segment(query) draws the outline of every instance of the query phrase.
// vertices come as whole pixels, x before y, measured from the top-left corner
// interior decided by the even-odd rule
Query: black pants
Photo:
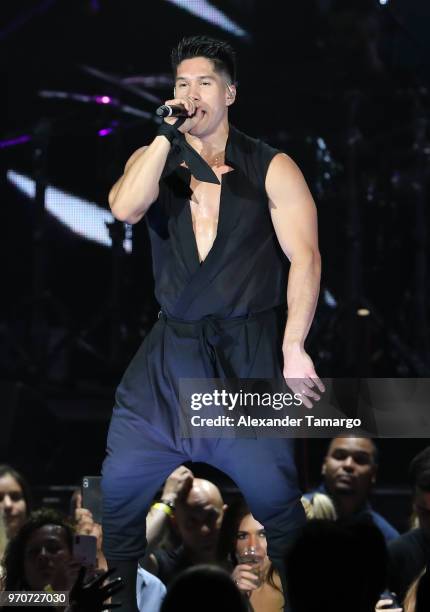
[[[108,439],[108,453],[103,466],[103,483],[104,512],[103,523],[105,557],[112,561],[136,560],[144,555],[145,547],[145,519],[152,499],[163,482],[174,469],[186,461],[205,462],[225,472],[239,487],[256,519],[266,527],[268,541],[268,555],[280,570],[285,551],[293,535],[305,520],[296,478],[292,440],[280,438],[230,438],[214,439],[197,438],[181,439],[179,426],[178,381],[182,378],[234,377],[241,378],[274,378],[281,374],[279,347],[279,319],[275,310],[248,317],[223,321],[203,319],[197,323],[160,318],[132,361],[118,389]]]

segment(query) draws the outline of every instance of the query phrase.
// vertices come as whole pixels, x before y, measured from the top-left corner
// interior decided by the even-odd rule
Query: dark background
[[[104,226],[99,211],[108,209],[107,194],[131,152],[154,137],[156,123],[119,110],[117,106],[97,104],[88,98],[104,95],[151,115],[155,107],[171,95],[169,51],[183,35],[202,33],[229,40],[238,52],[238,99],[231,111],[231,121],[242,130],[286,151],[298,162],[315,197],[319,215],[323,276],[320,303],[307,347],[321,376],[421,377],[430,375],[428,321],[428,200],[430,43],[428,37],[430,7],[425,0],[391,0],[382,5],[376,0],[317,0],[287,1],[227,0],[208,3],[189,0],[188,5],[197,15],[166,0],[49,0],[13,2],[2,0],[0,25],[2,102],[0,118],[2,299],[0,303],[0,457],[23,470],[42,493],[47,485],[72,485],[85,473],[99,473],[114,390],[128,362],[154,321],[159,309],[153,298],[150,256],[144,222],[133,227],[132,252],[123,250],[123,224],[111,225],[112,247],[84,238],[44,208],[43,185],[51,185],[64,194],[45,193],[63,210],[70,210],[72,195],[97,205],[87,222],[75,211],[76,224]],[[427,440],[380,440],[382,460],[379,487],[398,496],[407,492],[407,464]],[[304,485],[317,481],[324,444],[320,439],[299,442],[299,464]],[[12,182],[12,171],[39,184],[37,197],[28,197]],[[238,28],[240,36],[202,18],[203,10],[216,19],[214,8]],[[86,95],[87,101],[41,97],[44,90]],[[20,137],[27,138],[21,145],[10,143]],[[90,73],[85,67],[97,68],[99,76]],[[395,499],[384,495],[381,504]]]

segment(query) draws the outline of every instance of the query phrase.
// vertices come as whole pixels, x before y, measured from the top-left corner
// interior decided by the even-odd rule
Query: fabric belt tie
[[[279,307],[275,307],[267,310],[242,316],[224,319],[208,316],[198,320],[190,321],[169,316],[161,310],[158,315],[166,324],[178,329],[183,328],[196,328],[201,349],[204,368],[208,379],[219,379],[222,383],[222,389],[226,389],[230,392],[239,392],[237,376],[224,356],[224,349],[228,347],[229,335],[222,333],[253,320],[273,316]],[[252,425],[248,431],[254,434],[246,437],[258,438],[256,430]],[[243,406],[242,410],[244,415],[249,415],[248,408]]]
[[[224,352],[222,349],[227,347],[229,338],[222,333],[238,325],[254,319],[258,319],[273,315],[277,308],[272,308],[267,310],[256,313],[224,319],[211,316],[204,317],[198,320],[185,320],[167,315],[164,311],[160,311],[158,317],[163,319],[169,325],[180,327],[191,327],[197,330],[203,357],[207,378],[235,379],[236,375],[228,362],[224,357]]]

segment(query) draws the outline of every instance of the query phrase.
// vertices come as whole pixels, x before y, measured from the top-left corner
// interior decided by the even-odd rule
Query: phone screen
[[[101,481],[101,476],[84,476],[82,482],[82,504],[83,508],[90,510],[93,516],[94,522],[101,524],[102,520],[102,504]]]

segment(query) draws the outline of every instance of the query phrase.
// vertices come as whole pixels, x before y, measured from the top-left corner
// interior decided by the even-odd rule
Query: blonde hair
[[[415,510],[413,510],[410,516],[409,521],[409,528],[411,529],[415,529],[420,527],[420,524],[418,516]]]
[[[426,572],[425,568],[420,574],[414,581],[409,588],[406,594],[403,604],[403,612],[415,612],[416,606],[416,601],[418,586],[421,578]]]
[[[0,590],[3,591],[4,589],[5,573],[3,565],[3,560],[8,541],[6,530],[6,527],[4,521],[4,513],[0,509]]]
[[[333,503],[330,497],[322,493],[314,493],[310,500],[304,497],[300,498],[305,511],[306,517],[308,520],[317,519],[330,520],[334,521],[337,520],[337,514]]]
[[[8,540],[7,537],[6,528],[4,520],[4,514],[1,510],[0,513],[0,564],[1,564],[7,544]]]

